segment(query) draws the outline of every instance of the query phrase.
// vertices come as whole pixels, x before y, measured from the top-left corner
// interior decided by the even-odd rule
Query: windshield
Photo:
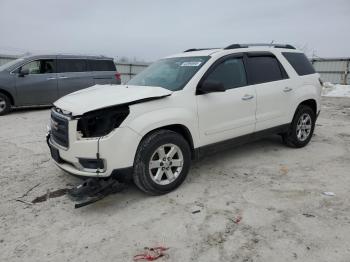
[[[168,58],[160,60],[156,62],[151,65],[128,82],[129,85],[146,86],[157,86],[165,88],[172,91],[176,91],[182,89],[187,83],[194,75],[203,65],[210,57],[208,56],[198,56],[196,57],[184,57]]]
[[[25,60],[22,58],[18,58],[20,59],[16,59],[6,63],[5,64],[0,66],[0,71],[2,71],[6,69],[11,67],[19,62]]]

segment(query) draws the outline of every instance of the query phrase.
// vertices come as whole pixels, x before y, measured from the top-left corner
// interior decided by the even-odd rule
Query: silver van
[[[96,56],[58,55],[38,55],[36,56],[29,56],[12,61],[0,67],[0,115],[6,114],[14,107],[50,105],[59,98],[72,92],[98,84],[121,84],[120,74],[117,71],[112,58]]]

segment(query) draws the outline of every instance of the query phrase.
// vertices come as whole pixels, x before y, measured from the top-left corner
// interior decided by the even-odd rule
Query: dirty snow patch
[[[333,97],[350,97],[350,85],[342,85],[336,84],[336,85],[329,83],[325,83],[323,87],[322,94],[322,96]]]

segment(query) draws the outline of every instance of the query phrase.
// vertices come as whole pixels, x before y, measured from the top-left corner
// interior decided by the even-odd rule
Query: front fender
[[[0,92],[2,92],[9,96],[12,100],[13,103],[16,104],[17,92],[16,93],[15,82],[14,77],[11,75],[7,75],[1,74],[0,77]]]
[[[174,125],[182,125],[188,129],[192,137],[194,147],[196,148],[199,142],[198,133],[195,131],[198,123],[196,113],[187,109],[183,108],[171,107],[173,108],[166,108],[158,109],[154,111],[150,111],[140,115],[128,122],[128,126],[136,132],[142,137],[153,130],[158,129],[165,126]]]

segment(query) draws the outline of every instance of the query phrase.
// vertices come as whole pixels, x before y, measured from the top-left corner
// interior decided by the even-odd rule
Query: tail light
[[[117,80],[121,80],[121,74],[117,72],[116,74],[115,72],[115,77]]]

